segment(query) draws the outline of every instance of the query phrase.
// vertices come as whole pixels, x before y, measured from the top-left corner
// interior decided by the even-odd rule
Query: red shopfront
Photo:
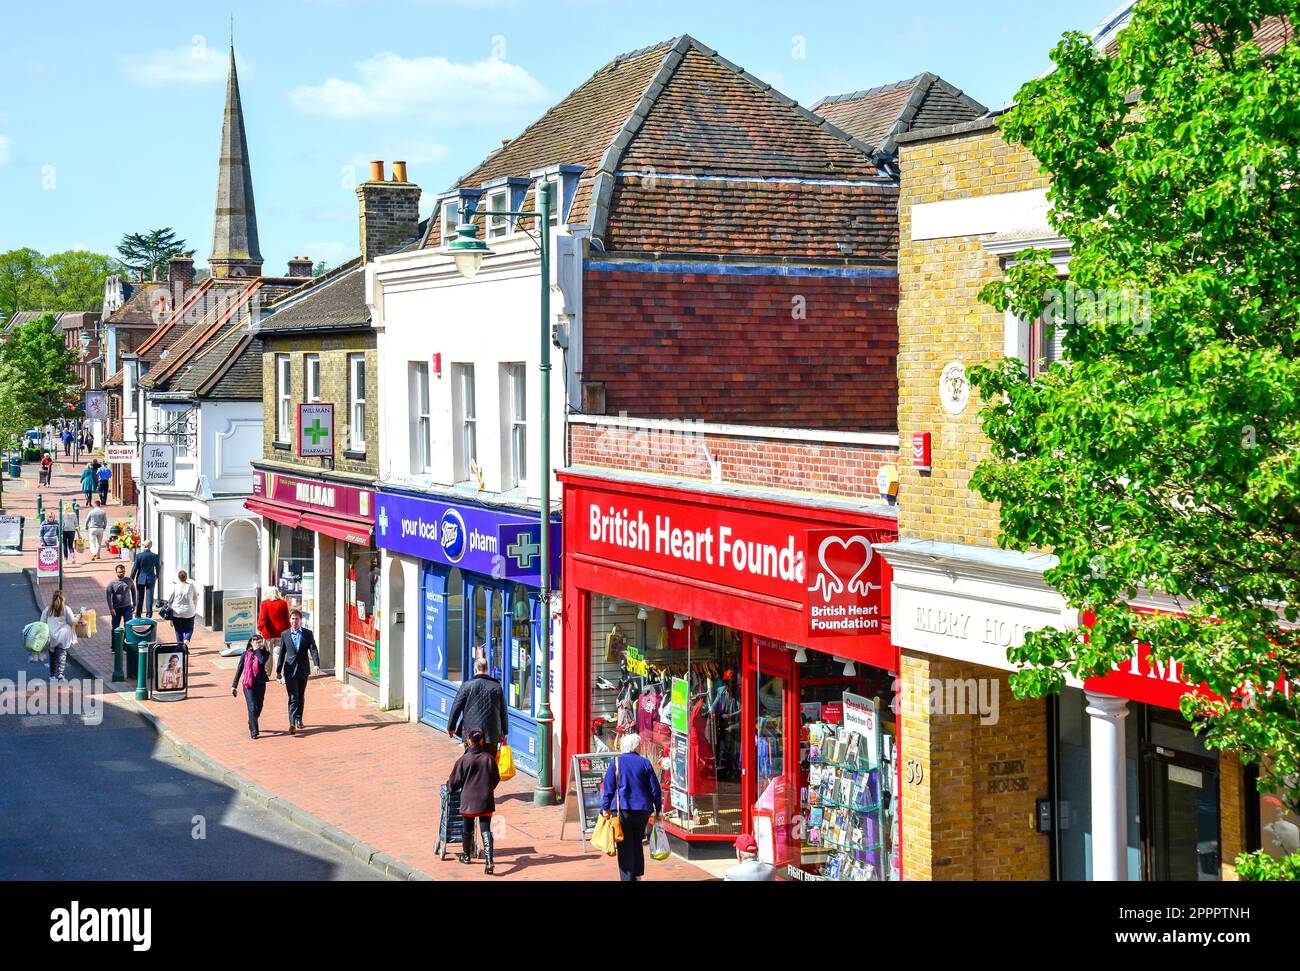
[[[691,851],[727,852],[740,831],[756,835],[762,855],[790,874],[837,879],[897,879],[898,848],[897,726],[890,705],[899,656],[889,637],[889,568],[871,546],[895,538],[896,522],[887,510],[817,506],[564,472],[564,770],[573,754],[619,748],[622,738],[635,731],[640,749],[662,772],[667,830]],[[822,798],[842,785],[845,798]],[[838,734],[840,758],[829,757]]]
[[[266,519],[269,544],[266,584],[278,587],[287,598],[301,606],[308,615],[303,622],[323,626],[342,615],[345,669],[347,674],[376,687],[379,681],[380,635],[378,594],[380,555],[373,542],[374,491],[322,478],[295,476],[255,469],[252,497],[246,501],[246,506]],[[343,602],[336,606],[333,586],[321,579],[343,572]],[[321,535],[332,540],[326,551],[334,557],[336,566],[327,570],[322,562]]]

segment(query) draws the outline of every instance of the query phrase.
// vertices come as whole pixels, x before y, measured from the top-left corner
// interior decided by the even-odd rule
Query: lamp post
[[[550,388],[551,366],[550,288],[549,272],[550,246],[551,183],[539,178],[537,185],[537,211],[492,211],[492,215],[517,218],[530,217],[537,219],[540,254],[540,358],[539,369],[541,382],[540,447],[540,566],[539,575],[542,635],[541,680],[538,703],[536,748],[538,768],[537,784],[534,793],[534,804],[538,806],[554,805],[555,794],[551,779],[551,753],[553,714],[550,707],[551,595],[550,548],[550,489],[552,472],[550,454]],[[478,236],[478,229],[472,222],[469,208],[463,208],[455,239],[448,246],[460,274],[467,279],[472,279],[491,250]]]

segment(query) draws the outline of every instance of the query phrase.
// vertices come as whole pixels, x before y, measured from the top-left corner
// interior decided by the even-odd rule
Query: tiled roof
[[[111,314],[107,323],[147,324],[152,325],[157,322],[156,311],[159,295],[169,296],[168,283],[156,282],[130,284],[131,292],[121,307]]]
[[[882,155],[893,155],[897,149],[896,137],[905,132],[935,128],[971,120],[987,114],[987,108],[936,75],[927,72],[906,80],[866,90],[824,98],[813,106],[813,111],[849,133],[878,148]]]
[[[17,329],[46,314],[52,314],[54,321],[54,327],[57,329],[61,320],[67,313],[63,312],[41,310],[16,312],[5,322],[3,334],[7,336]]]
[[[558,164],[583,165],[568,223],[588,223],[597,249],[627,253],[675,253],[717,256],[777,255],[793,240],[825,235],[827,214],[846,227],[843,241],[854,259],[893,259],[892,233],[881,234],[880,224],[896,221],[896,186],[873,165],[871,147],[803,108],[687,35],[616,58],[548,111],[515,140],[493,154],[457,184],[475,187],[501,176],[528,177],[536,169]],[[438,220],[433,220],[425,246],[441,247]],[[855,215],[850,212],[855,198],[868,208]],[[867,186],[890,186],[877,192]]]
[[[291,332],[326,329],[351,329],[370,326],[370,312],[365,299],[365,270],[357,258],[338,268],[302,294],[295,294],[271,308],[269,314],[259,322],[258,329],[261,333]]]
[[[257,400],[263,397],[263,376],[262,341],[246,334],[241,336],[226,360],[224,368],[215,374],[213,379],[198,388],[198,393],[205,398]]]

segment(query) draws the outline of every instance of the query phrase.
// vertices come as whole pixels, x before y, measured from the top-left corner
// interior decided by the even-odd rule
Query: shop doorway
[[[1144,706],[1145,728],[1142,747],[1142,781],[1144,790],[1142,828],[1145,880],[1214,881],[1220,880],[1220,815],[1218,759],[1203,747],[1179,712]]]

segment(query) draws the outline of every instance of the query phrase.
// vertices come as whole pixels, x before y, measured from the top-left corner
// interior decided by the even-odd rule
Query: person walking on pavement
[[[133,585],[126,577],[126,566],[120,563],[115,566],[115,579],[110,581],[106,589],[106,597],[112,620],[111,630],[133,619],[134,591]]]
[[[485,874],[494,873],[494,841],[490,823],[495,810],[494,792],[500,780],[497,758],[486,748],[483,732],[476,728],[468,731],[468,748],[454,765],[447,783],[449,791],[460,790],[460,811],[463,818],[463,851],[456,856],[463,865],[472,862],[474,822],[477,818],[485,857]]]
[[[177,641],[188,644],[192,636],[197,609],[198,592],[193,582],[189,579],[186,571],[182,570],[178,572],[177,582],[166,602],[171,610],[171,620]]]
[[[152,617],[155,584],[160,574],[160,556],[152,550],[152,540],[144,540],[136,557],[131,573],[131,579],[136,585],[136,600],[135,607],[136,615]]]
[[[601,812],[607,819],[611,814],[611,805],[616,807],[624,837],[617,845],[617,856],[620,880],[626,882],[642,880],[645,867],[643,843],[648,825],[652,827],[662,808],[662,789],[651,761],[636,753],[641,741],[636,733],[627,733],[620,742],[620,754],[611,759],[604,778]]]
[[[261,635],[256,634],[248,640],[245,652],[240,657],[232,683],[232,696],[236,695],[238,688],[242,685],[248,712],[248,725],[251,739],[259,738],[259,719],[263,708],[266,686],[269,676],[271,656]]]
[[[64,591],[60,589],[55,591],[50,604],[43,612],[39,619],[49,627],[49,640],[48,644],[51,681],[66,681],[65,672],[68,652],[76,642],[75,626],[80,618],[66,605]]]
[[[39,484],[47,486],[51,484],[51,480],[53,460],[49,452],[45,452],[40,462]]]
[[[82,471],[80,475],[80,485],[85,496],[86,503],[89,507],[92,501],[96,488],[96,478],[97,464],[93,462],[88,464]]]
[[[473,679],[463,683],[454,698],[448,722],[448,735],[454,738],[459,737],[468,744],[469,733],[476,729],[483,733],[483,748],[496,758],[499,743],[508,736],[508,717],[503,689],[499,681],[489,675],[489,665],[486,656],[476,651]]]
[[[108,517],[102,503],[97,503],[88,514],[85,521],[92,561],[99,560],[105,534],[108,527]]]
[[[62,534],[62,551],[65,558],[71,562],[75,562],[75,542],[78,525],[77,514],[70,502],[68,507],[62,510],[62,520],[61,524]]]
[[[94,439],[93,434],[88,428],[84,433],[84,447],[88,452],[94,449]]]
[[[268,644],[278,644],[281,636],[290,627],[289,606],[276,586],[268,586],[265,590],[263,599],[259,609],[258,624],[258,631]]]
[[[100,466],[96,473],[98,490],[100,501],[107,505],[109,488],[112,475],[111,468],[106,464]]]
[[[302,627],[302,611],[296,608],[290,612],[290,627],[281,636],[281,643],[276,659],[276,677],[285,683],[288,695],[289,731],[291,735],[304,728],[303,715],[307,682],[312,669],[319,671],[321,666],[316,642],[312,631]]]
[[[71,448],[74,436],[70,429],[65,427],[64,431],[62,433],[61,438],[64,448],[65,457],[69,457],[71,453]]]

